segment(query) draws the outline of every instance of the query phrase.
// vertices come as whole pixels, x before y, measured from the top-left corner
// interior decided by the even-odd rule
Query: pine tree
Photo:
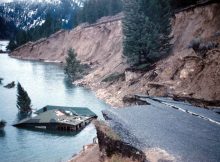
[[[191,5],[196,4],[201,1],[199,0],[170,0],[171,2],[172,8],[174,9],[178,9],[186,7]]]
[[[11,39],[7,47],[7,50],[13,50],[17,48],[17,45],[15,40],[13,39]]]
[[[74,15],[77,20],[75,24],[73,25],[75,26],[80,23],[84,22],[93,23],[100,18],[104,16],[114,15],[122,11],[122,0],[87,0],[83,2],[83,7],[81,8],[77,8],[75,15]]]
[[[35,41],[41,38],[48,37],[52,34],[56,32],[61,29],[62,25],[62,21],[60,19],[56,19],[51,16],[52,15],[48,13],[46,16],[46,20],[45,21],[41,26],[37,26],[26,31],[22,29],[18,29],[17,34],[16,32],[15,38],[11,39],[9,44],[7,48],[10,50],[13,50],[18,47],[28,42],[29,41]]]
[[[158,47],[156,49],[156,53],[154,57],[154,60],[157,60],[161,58],[161,57],[165,57],[170,52],[171,46],[170,42],[172,38],[170,35],[171,31],[171,21],[170,23],[171,17],[171,11],[170,0],[150,0],[151,2],[148,9],[148,13],[145,14],[149,17],[151,22],[157,26],[157,43]],[[156,14],[151,11],[160,11]]]
[[[17,85],[17,107],[21,113],[30,113],[32,111],[31,106],[31,100],[28,95],[27,93],[21,85],[19,82]]]
[[[80,61],[77,60],[75,51],[71,48],[68,51],[68,57],[66,59],[66,65],[64,69],[65,73],[68,77],[68,78],[72,80],[72,81],[77,79],[81,77],[81,73],[83,72],[82,64],[81,66]]]
[[[170,23],[170,10],[169,5],[170,7],[169,1],[165,0],[123,0],[124,6],[124,11],[125,17],[123,21],[123,32],[125,36],[123,42],[124,50],[124,55],[128,57],[128,64],[137,66],[141,64],[146,64],[144,63],[150,64],[156,61],[162,57],[169,53],[170,47],[170,34],[171,30]]]
[[[147,50],[143,48],[148,46],[147,35],[150,32],[147,32],[148,27],[149,27],[147,23],[146,23],[148,20],[145,16],[138,1],[137,0],[131,1],[133,0],[124,0],[124,11],[125,17],[123,21],[123,30],[124,36],[125,36],[123,41],[124,49],[124,54],[128,59],[128,63],[132,65],[139,64],[140,64],[143,56],[146,51],[147,53]],[[143,26],[146,24],[148,26]]]

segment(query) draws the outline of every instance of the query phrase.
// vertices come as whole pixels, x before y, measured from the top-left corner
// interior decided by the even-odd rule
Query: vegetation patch
[[[13,50],[20,46],[25,44],[26,43],[30,41],[34,41],[39,40],[39,39],[48,37],[52,34],[56,32],[61,29],[62,25],[62,21],[54,18],[49,14],[47,14],[45,22],[40,26],[36,26],[35,28],[32,28],[26,31],[26,30],[21,29],[17,29],[17,31],[14,38],[11,39],[7,48],[8,49],[12,51]]]
[[[219,43],[211,41],[207,41],[207,42],[198,37],[199,38],[195,38],[191,40],[188,46],[188,48],[192,48],[197,55],[203,58],[207,56],[206,55],[208,51],[219,47]]]
[[[81,64],[79,60],[78,61],[76,57],[77,55],[74,50],[75,49],[70,48],[68,51],[68,55],[66,59],[66,64],[64,70],[64,71],[68,78],[69,79],[72,81],[74,81],[78,79],[81,79],[84,75],[88,74],[89,69],[90,69],[89,65],[85,64]]]
[[[170,53],[171,47],[170,40],[173,38],[170,36],[171,30],[171,10],[170,1],[164,0],[140,0],[138,1],[124,0],[124,14],[125,16],[123,20],[123,32],[124,36],[123,45],[123,52],[127,59],[128,63],[132,66],[137,66],[143,64],[151,64],[163,58]]]
[[[77,25],[84,22],[93,23],[94,23],[100,18],[104,16],[112,16],[122,11],[123,6],[122,5],[122,0],[88,0],[84,1],[83,7],[78,7],[76,10],[75,18],[74,22],[75,21],[74,25]]]

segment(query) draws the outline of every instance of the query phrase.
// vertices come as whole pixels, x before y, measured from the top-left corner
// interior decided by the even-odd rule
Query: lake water
[[[39,109],[47,105],[75,106],[88,107],[93,111],[102,119],[101,110],[108,108],[109,106],[102,101],[97,99],[94,94],[94,93],[89,90],[83,88],[77,87],[67,83],[64,78],[63,69],[62,65],[30,61],[24,61],[11,58],[6,55],[0,54],[0,77],[4,78],[3,85],[0,85],[0,118],[1,118],[7,121],[7,125],[3,131],[0,131],[0,161],[5,162],[55,162],[66,161],[71,158],[72,155],[79,152],[85,144],[92,143],[92,139],[96,136],[96,131],[92,123],[76,135],[53,134],[49,133],[32,131],[23,129],[19,129],[12,126],[13,123],[18,120],[17,117],[18,110],[16,106],[16,88],[11,89],[7,89],[2,86],[12,81],[20,82],[21,84],[28,93],[32,101],[33,108]]]

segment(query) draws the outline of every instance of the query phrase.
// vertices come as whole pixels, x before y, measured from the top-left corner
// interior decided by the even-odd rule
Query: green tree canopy
[[[19,82],[17,85],[17,107],[21,113],[30,113],[32,111],[31,106],[31,100],[28,95],[28,94],[21,85]]]
[[[78,7],[74,18],[75,20],[75,26],[83,22],[93,23],[100,18],[104,16],[111,16],[116,14],[122,11],[123,6],[122,4],[122,0],[88,0],[83,3],[83,7]]]
[[[26,31],[22,29],[18,29],[18,31],[15,36],[16,37],[11,39],[7,48],[10,50],[13,50],[18,47],[28,42],[29,41],[35,41],[39,39],[48,37],[52,34],[56,32],[61,29],[62,25],[62,21],[60,19],[56,19],[51,16],[51,14],[48,14],[47,13],[45,22],[40,26],[36,26],[35,28],[32,28]]]
[[[76,55],[77,55],[74,50],[75,49],[70,48],[68,51],[68,57],[66,59],[66,65],[64,69],[65,73],[68,77],[68,78],[72,80],[72,81],[80,78],[83,71],[83,69],[82,65],[81,65],[79,60],[77,60]]]
[[[171,46],[170,41],[171,37],[170,36],[171,29],[170,20],[171,14],[169,1],[165,0],[123,0],[124,8],[124,12],[125,16],[123,22],[123,30],[124,36],[123,45],[124,49],[123,51],[124,55],[128,57],[128,63],[131,65],[138,65],[148,63],[152,63],[158,60],[166,55],[169,51]]]
[[[200,2],[204,1],[206,0],[170,0],[171,2],[172,8],[177,9],[183,8],[188,6],[196,4]]]

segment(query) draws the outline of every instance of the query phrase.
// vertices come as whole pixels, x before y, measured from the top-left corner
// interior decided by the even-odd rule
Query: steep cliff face
[[[169,92],[181,95],[182,96],[189,96],[209,100],[220,100],[220,70],[219,72],[220,64],[219,58],[220,56],[220,52],[219,48],[212,49],[207,51],[206,55],[207,56],[203,58],[197,55],[194,50],[188,48],[192,40],[199,37],[204,43],[206,45],[211,42],[220,43],[220,35],[218,34],[220,29],[220,4],[213,4],[204,6],[187,10],[183,12],[177,13],[173,22],[173,35],[174,37],[173,42],[174,46],[173,53],[170,57],[158,63],[157,70],[159,71],[158,76],[156,80],[162,83],[167,86]]]
[[[125,79],[118,80],[112,83],[103,83],[97,86],[92,80],[87,77],[84,81],[97,91],[97,95],[101,98],[103,98],[109,103],[114,106],[124,106],[123,97],[132,94],[143,94],[161,96],[174,96],[187,97],[211,101],[216,100],[220,100],[220,63],[219,59],[220,55],[220,49],[217,48],[207,51],[206,56],[203,58],[196,54],[194,50],[189,48],[190,43],[194,38],[199,37],[205,44],[211,42],[220,43],[220,36],[219,32],[220,28],[220,3],[216,4],[211,4],[204,6],[188,9],[182,12],[176,14],[172,21],[173,49],[171,55],[165,59],[157,62],[154,69],[146,73],[141,72],[125,71]]]
[[[90,81],[91,87],[96,87],[98,96],[107,100],[107,102],[115,106],[124,106],[123,97],[132,94],[144,94],[160,96],[173,96],[190,97],[198,99],[204,99],[209,101],[220,100],[220,63],[219,59],[220,55],[220,51],[219,47],[207,51],[206,57],[201,57],[192,49],[188,48],[191,42],[194,38],[199,37],[203,41],[206,46],[209,42],[220,43],[220,36],[219,32],[220,28],[220,3],[216,4],[212,4],[195,8],[192,8],[176,14],[172,21],[173,49],[171,55],[165,59],[157,62],[154,69],[146,73],[141,72],[141,73],[129,71],[125,71],[125,81],[121,80],[108,84],[104,83],[98,87]]]
[[[124,106],[123,97],[130,94],[145,94],[161,96],[171,96],[176,95],[184,97],[191,97],[199,99],[212,100],[220,100],[220,47],[205,51],[207,56],[203,57],[199,56],[193,49],[188,48],[192,39],[199,37],[205,46],[211,42],[220,43],[220,3],[216,4],[211,4],[194,8],[190,8],[182,12],[176,13],[172,21],[173,50],[170,56],[156,63],[156,65],[154,69],[145,73],[141,72],[125,71],[127,66],[122,54],[122,25],[121,20],[111,21],[99,24],[94,25],[90,27],[84,27],[82,25],[71,31],[63,31],[52,36],[48,39],[42,40],[35,43],[30,43],[12,52],[11,56],[20,58],[59,61],[64,61],[67,49],[71,47],[75,49],[78,54],[78,58],[85,63],[89,63],[94,70],[82,80],[75,82],[81,84],[86,85],[96,91],[97,96],[114,106]],[[122,74],[125,75],[109,82],[101,82],[111,74]]]
[[[127,143],[123,142],[123,141],[109,126],[104,123],[96,121],[95,124],[97,132],[97,137],[99,142],[100,154],[100,161],[103,162],[112,161],[131,162],[146,162],[146,156],[144,152],[132,146],[131,146]],[[123,157],[119,160],[118,158],[114,160],[114,156],[116,156]]]
[[[36,60],[58,62],[65,62],[65,58],[67,55],[67,49],[71,48],[75,49],[78,59],[83,63],[87,63],[92,67],[93,71],[91,72],[93,77],[95,74],[94,80],[101,78],[98,76],[104,76],[112,71],[116,71],[120,72],[124,71],[126,65],[124,60],[122,56],[122,38],[121,15],[118,15],[114,17],[106,17],[99,20],[97,24],[91,25],[83,24],[79,26],[73,30],[69,31],[60,31],[52,35],[46,39],[42,39],[36,42],[30,42],[18,48],[11,53],[10,56],[23,59]]]

